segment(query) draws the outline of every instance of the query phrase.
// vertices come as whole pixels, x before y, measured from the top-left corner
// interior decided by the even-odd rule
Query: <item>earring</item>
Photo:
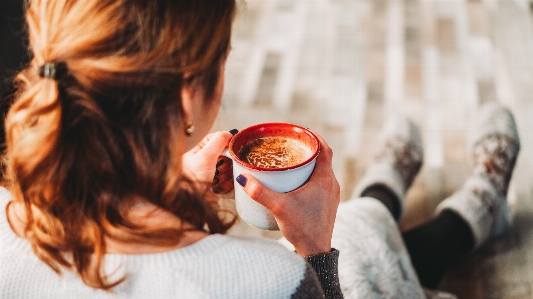
[[[185,132],[187,136],[191,136],[195,129],[194,125],[193,125],[192,121],[188,121],[185,125]]]

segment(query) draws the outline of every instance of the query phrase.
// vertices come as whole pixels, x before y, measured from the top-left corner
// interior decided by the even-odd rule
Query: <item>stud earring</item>
[[[187,136],[191,136],[195,129],[194,125],[193,125],[192,121],[188,121],[185,125],[185,132]]]

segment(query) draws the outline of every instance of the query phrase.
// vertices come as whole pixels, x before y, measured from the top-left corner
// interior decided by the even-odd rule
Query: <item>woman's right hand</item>
[[[296,190],[286,193],[278,193],[262,185],[252,176],[248,174],[242,174],[236,179],[240,184],[244,183],[243,188],[249,196],[267,208],[274,216],[283,235],[295,248],[296,252],[302,256],[308,256],[331,251],[331,240],[333,227],[340,198],[340,188],[332,168],[332,150],[320,136],[315,133],[319,140],[321,147],[321,151],[317,158],[315,169],[308,182]]]

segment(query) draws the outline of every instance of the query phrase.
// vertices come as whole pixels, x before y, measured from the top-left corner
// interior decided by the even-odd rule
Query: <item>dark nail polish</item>
[[[216,165],[216,168],[220,167],[223,163],[224,165],[224,160],[219,160]]]
[[[245,187],[247,182],[247,181],[246,177],[245,177],[241,175],[237,176],[236,180],[241,186]]]
[[[217,187],[212,190],[214,193],[219,193],[223,191],[223,188],[220,186]]]
[[[212,183],[212,185],[215,185],[219,183],[219,179],[216,177],[215,177]]]
[[[232,135],[236,135],[239,131],[240,130],[235,129],[233,129],[229,131]]]

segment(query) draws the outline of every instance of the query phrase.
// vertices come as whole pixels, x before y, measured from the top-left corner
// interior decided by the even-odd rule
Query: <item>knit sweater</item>
[[[60,277],[34,255],[29,242],[15,235],[7,222],[5,211],[11,196],[5,189],[0,188],[0,299],[49,298],[89,298],[93,299],[108,298],[315,298],[324,298],[324,289],[327,298],[368,298],[456,298],[451,295],[437,292],[427,293],[421,288],[395,221],[384,205],[372,198],[357,198],[340,204],[333,234],[332,244],[338,251],[306,258],[307,262],[292,251],[286,249],[277,242],[261,238],[248,238],[219,235],[212,235],[184,248],[163,253],[131,255],[119,254],[107,254],[105,258],[106,273],[112,273],[111,280],[125,276],[126,280],[115,288],[113,293],[93,289],[85,285],[77,275],[70,271],[63,271]],[[343,292],[339,291],[339,278]],[[337,257],[339,267],[337,276]]]
[[[211,235],[187,247],[162,253],[146,254],[106,254],[105,259],[105,271],[110,275],[111,281],[124,277],[125,281],[114,288],[114,292],[110,292],[94,289],[84,284],[75,272],[64,270],[60,276],[35,256],[28,241],[17,236],[11,229],[6,216],[6,207],[11,197],[7,190],[0,188],[0,299],[47,298],[61,299],[65,298],[90,299],[111,298],[265,298],[325,298],[320,282],[327,288],[328,298],[342,298],[339,287],[336,268],[338,256],[338,251],[306,258],[310,263],[293,252],[289,251],[277,242],[262,238],[249,238],[220,235]],[[321,277],[317,278],[317,271]]]

